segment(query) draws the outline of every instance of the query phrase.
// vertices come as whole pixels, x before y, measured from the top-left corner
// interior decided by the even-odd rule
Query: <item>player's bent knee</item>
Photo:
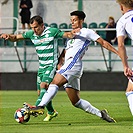
[[[44,82],[43,81],[40,85],[40,88],[43,89],[45,88],[46,90],[48,87],[48,83]]]

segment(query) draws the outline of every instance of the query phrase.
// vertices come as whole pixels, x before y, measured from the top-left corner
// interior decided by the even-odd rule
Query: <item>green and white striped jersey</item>
[[[62,38],[64,33],[64,32],[56,28],[53,28],[47,27],[40,36],[38,36],[35,34],[33,30],[30,30],[22,34],[25,39],[28,38],[26,39],[31,39],[31,40],[36,48],[36,50],[39,60],[39,66],[40,70],[42,67],[42,69],[48,66],[53,66],[57,65],[58,61],[58,47],[56,42],[55,44],[55,39],[58,38]]]

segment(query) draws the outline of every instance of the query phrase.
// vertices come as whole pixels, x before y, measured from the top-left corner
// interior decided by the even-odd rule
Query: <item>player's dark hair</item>
[[[77,15],[80,20],[84,20],[86,16],[86,14],[82,11],[74,11],[70,13],[71,16],[75,15],[76,17]]]
[[[33,16],[30,20],[30,24],[33,24],[34,21],[38,22],[38,23],[40,26],[43,22],[43,20],[41,16],[37,15],[38,16]]]

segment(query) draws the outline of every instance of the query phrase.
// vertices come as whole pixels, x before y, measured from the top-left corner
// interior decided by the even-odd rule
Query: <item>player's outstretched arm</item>
[[[117,50],[108,42],[101,38],[99,38],[95,41],[97,42],[105,48],[110,51],[113,52],[119,56],[118,50]]]
[[[124,36],[120,36],[116,39],[118,40],[118,51],[121,58],[123,65],[125,77],[126,75],[129,79],[133,74],[133,73],[131,69],[130,69],[128,65],[127,56],[126,49],[124,43],[125,37]]]
[[[6,40],[9,40],[13,42],[20,40],[23,40],[24,39],[22,35],[22,34],[15,35],[11,34],[3,34],[5,33],[1,34],[0,38],[2,38]]]

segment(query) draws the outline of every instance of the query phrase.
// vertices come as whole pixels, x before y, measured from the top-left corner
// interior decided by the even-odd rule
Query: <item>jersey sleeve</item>
[[[64,31],[59,30],[61,29],[56,28],[52,28],[52,32],[53,31],[55,35],[54,34],[55,38],[62,38],[64,33]]]
[[[124,25],[120,19],[117,23],[116,30],[117,34],[117,38],[119,36],[125,36],[126,35],[126,31],[125,30]]]
[[[96,41],[99,37],[100,39],[100,37],[95,31],[91,29],[87,29],[88,38],[94,41]]]
[[[34,33],[32,30],[30,30],[26,32],[21,35],[26,39],[30,39],[31,37]]]

